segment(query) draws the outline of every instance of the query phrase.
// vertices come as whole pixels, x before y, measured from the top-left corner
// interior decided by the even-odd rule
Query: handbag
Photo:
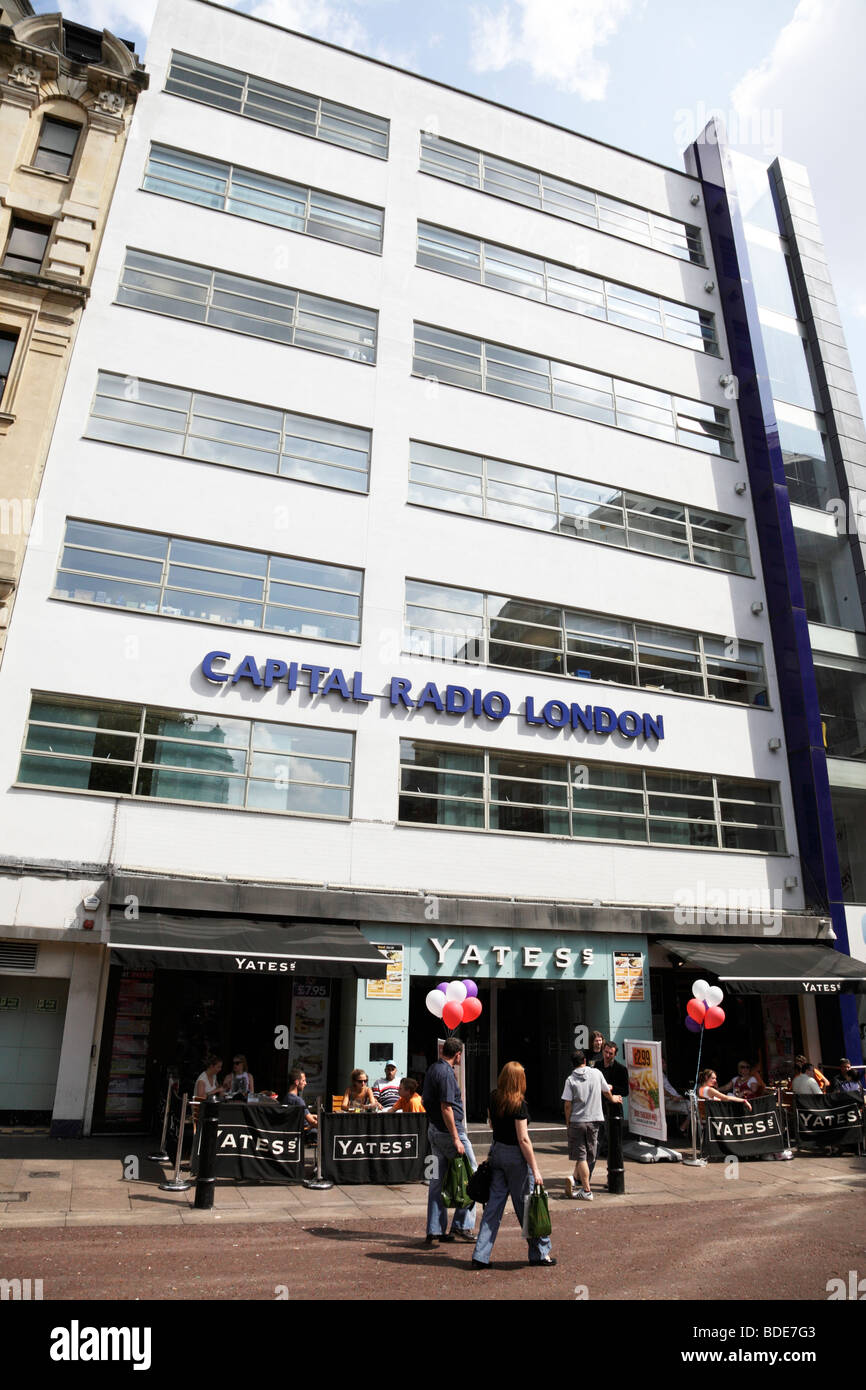
[[[527,1199],[525,1204],[523,1226],[523,1235],[526,1241],[549,1237],[552,1230],[547,1192],[541,1185],[537,1185]]]
[[[471,1207],[474,1203],[472,1197],[468,1194],[467,1185],[473,1173],[464,1154],[456,1155],[449,1160],[442,1188],[442,1200],[445,1206],[460,1209]]]
[[[490,1199],[493,1169],[489,1161],[485,1159],[472,1174],[467,1183],[467,1192],[474,1202],[485,1205]]]

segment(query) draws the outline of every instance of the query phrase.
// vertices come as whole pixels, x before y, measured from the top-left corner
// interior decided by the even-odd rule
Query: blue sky
[[[239,0],[228,6],[375,56],[676,167],[681,167],[681,152],[713,111],[722,112],[739,149],[768,161],[779,152],[808,166],[857,381],[866,389],[866,258],[861,251],[866,214],[866,185],[861,172],[866,124],[863,60],[866,50],[866,0],[523,0],[438,0],[434,7],[411,0]],[[65,0],[61,9],[68,18],[133,39],[142,53],[158,0]],[[62,0],[33,0],[36,11],[57,11]]]

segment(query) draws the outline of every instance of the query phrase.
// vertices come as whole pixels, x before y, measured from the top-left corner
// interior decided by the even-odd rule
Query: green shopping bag
[[[540,1185],[535,1187],[525,1204],[523,1227],[523,1235],[525,1239],[530,1240],[549,1237],[552,1230],[547,1191]]]
[[[465,1155],[456,1155],[450,1159],[442,1187],[442,1199],[445,1206],[459,1209],[471,1207],[475,1204],[466,1187],[473,1171],[470,1167]]]

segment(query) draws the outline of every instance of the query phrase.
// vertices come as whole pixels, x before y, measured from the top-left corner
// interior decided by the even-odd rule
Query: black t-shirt
[[[497,1092],[493,1091],[489,1100],[489,1113],[492,1124],[492,1132],[493,1141],[513,1146],[518,1146],[515,1121],[519,1119],[529,1121],[530,1117],[525,1099],[521,1103],[520,1107],[517,1111],[501,1117],[497,1115],[496,1108]]]
[[[615,1058],[610,1067],[600,1067],[601,1072],[614,1094],[627,1097],[629,1093],[628,1074],[627,1068]]]

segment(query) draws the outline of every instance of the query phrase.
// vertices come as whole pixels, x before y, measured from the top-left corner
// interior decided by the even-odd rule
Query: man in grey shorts
[[[614,1095],[610,1087],[599,1069],[587,1067],[585,1051],[577,1050],[572,1057],[574,1069],[566,1081],[562,1095],[568,1136],[568,1156],[575,1163],[574,1174],[566,1178],[566,1196],[587,1201],[594,1199],[590,1188],[590,1168],[595,1163],[599,1128],[603,1120],[602,1093],[608,1094],[612,1102],[621,1104],[623,1097]]]

